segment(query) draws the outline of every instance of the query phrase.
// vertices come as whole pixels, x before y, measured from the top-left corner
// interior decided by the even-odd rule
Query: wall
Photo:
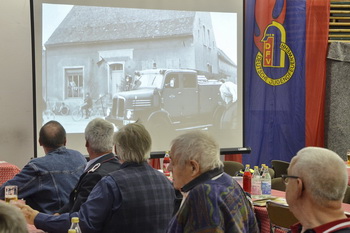
[[[325,146],[339,154],[345,161],[347,158],[346,153],[350,148],[350,144],[349,140],[350,136],[350,126],[349,122],[350,116],[350,80],[349,76],[350,70],[350,44],[345,42],[332,42],[329,47],[329,50],[327,62],[327,79],[326,94],[325,117]]]
[[[2,0],[0,10],[0,26],[1,34],[0,52],[1,50],[0,75],[1,82],[0,89],[0,104],[1,108],[0,121],[0,160],[4,160],[14,164],[22,168],[29,160],[33,155],[34,151],[33,114],[32,79],[31,46],[30,11],[30,1],[26,0]]]

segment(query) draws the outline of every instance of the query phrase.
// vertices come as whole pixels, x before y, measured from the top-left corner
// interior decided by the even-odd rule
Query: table
[[[4,161],[0,161],[0,185],[1,185],[7,181],[13,178],[16,174],[20,172],[20,169],[15,165],[8,163]]]
[[[270,233],[270,222],[268,216],[267,210],[265,206],[254,206],[254,211],[257,219],[260,223],[260,233]],[[271,190],[271,195],[274,196],[281,197],[285,198],[285,192],[276,190]],[[349,218],[350,216],[350,204],[342,203],[342,206],[344,211]],[[285,231],[279,230],[275,232],[283,232]]]

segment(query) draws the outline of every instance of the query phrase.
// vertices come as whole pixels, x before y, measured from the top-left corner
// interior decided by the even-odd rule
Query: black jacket
[[[88,167],[82,175],[81,175],[79,180],[73,191],[71,193],[69,198],[69,202],[61,208],[58,212],[59,214],[70,212],[75,212],[79,211],[80,207],[87,199],[90,193],[96,184],[105,176],[111,172],[115,171],[119,169],[121,165],[118,160],[112,152],[100,158]]]

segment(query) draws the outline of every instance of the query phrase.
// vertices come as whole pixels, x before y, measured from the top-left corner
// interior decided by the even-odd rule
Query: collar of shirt
[[[98,157],[88,161],[88,163],[87,163],[85,168],[84,171],[85,173],[87,170],[90,166],[92,164],[96,161],[104,156],[108,155],[109,153],[102,155]]]
[[[303,233],[328,233],[332,232],[346,228],[350,228],[350,219],[346,218],[347,219],[342,219],[327,223],[317,227],[315,227],[312,229],[308,229]],[[296,225],[291,226],[292,233],[298,233],[302,231],[302,226],[300,223],[294,224]]]
[[[199,184],[200,184],[207,181],[208,180],[212,179],[217,176],[218,176],[223,173],[223,167],[218,167],[220,168],[214,168],[214,169],[203,173],[185,185],[181,188],[182,193],[183,192],[187,192],[189,191]]]
[[[191,189],[193,189],[195,186],[208,180],[215,180],[222,176],[223,174],[223,168],[215,168],[215,169],[208,171],[202,174],[198,177],[193,180],[187,184],[182,188],[181,187],[182,200],[180,206],[180,208],[186,199]]]

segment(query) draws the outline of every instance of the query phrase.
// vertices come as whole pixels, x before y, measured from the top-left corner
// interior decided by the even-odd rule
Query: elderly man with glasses
[[[308,147],[299,151],[296,156],[292,158],[288,171],[288,175],[284,175],[283,178],[286,184],[286,199],[291,211],[300,222],[292,227],[292,233],[297,232],[350,232],[350,219],[347,218],[341,205],[347,187],[348,179],[346,166],[343,160],[335,153],[327,149],[314,147]]]

